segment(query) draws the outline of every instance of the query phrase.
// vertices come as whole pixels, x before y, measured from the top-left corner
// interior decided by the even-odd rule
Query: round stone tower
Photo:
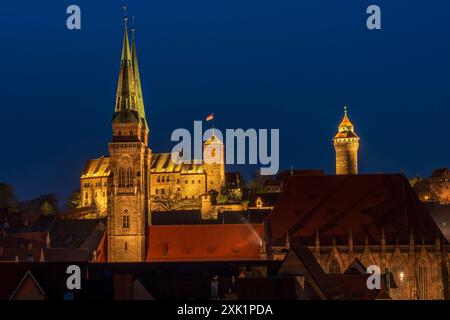
[[[334,136],[333,141],[336,154],[336,174],[340,175],[351,174],[358,174],[358,158],[359,138],[354,131],[354,126],[350,121],[347,115],[347,105],[344,108],[344,115],[343,119],[339,125],[337,134]]]

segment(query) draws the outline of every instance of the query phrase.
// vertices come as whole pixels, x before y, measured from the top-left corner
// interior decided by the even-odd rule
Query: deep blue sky
[[[201,120],[213,110],[216,114],[216,125],[221,128],[279,128],[281,137],[281,167],[322,168],[329,173],[334,172],[334,152],[331,139],[342,116],[342,105],[349,104],[351,118],[361,139],[360,168],[362,172],[398,172],[403,169],[408,175],[429,174],[433,168],[450,165],[449,125],[450,113],[450,0],[415,1],[407,0],[372,1],[300,0],[285,1],[249,0],[165,0],[161,1],[128,1],[129,15],[136,15],[138,55],[147,114],[151,128],[150,144],[154,152],[168,151],[172,146],[170,135],[173,129],[181,127],[192,128],[193,120]],[[53,192],[65,195],[79,186],[79,175],[87,159],[107,154],[107,143],[111,137],[110,121],[113,109],[123,34],[122,1],[9,1],[3,4],[0,19],[0,90],[1,100],[0,180],[13,184],[22,199]],[[82,12],[82,28],[79,32],[66,30],[66,7],[71,3],[80,5]],[[378,4],[382,10],[382,31],[370,31],[365,28],[368,4]],[[248,173],[254,168],[239,168]]]

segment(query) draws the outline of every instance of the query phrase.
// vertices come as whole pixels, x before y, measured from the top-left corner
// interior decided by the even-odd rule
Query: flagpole
[[[213,134],[215,137],[215,129],[214,120],[215,122],[214,117],[214,113],[212,113],[213,117],[212,120],[212,124]]]

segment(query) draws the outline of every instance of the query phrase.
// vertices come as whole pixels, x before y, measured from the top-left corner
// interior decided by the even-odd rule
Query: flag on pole
[[[214,113],[212,113],[206,117],[206,121],[210,121],[214,119]]]

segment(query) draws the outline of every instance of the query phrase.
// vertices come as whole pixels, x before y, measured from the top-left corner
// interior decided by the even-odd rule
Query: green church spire
[[[132,39],[131,58],[133,70],[135,84],[136,88],[137,104],[137,108],[139,115],[141,121],[144,127],[144,128],[148,130],[148,126],[146,118],[142,92],[140,76],[137,57],[135,41],[134,32],[135,32],[134,21],[134,17],[133,15],[132,24]]]

